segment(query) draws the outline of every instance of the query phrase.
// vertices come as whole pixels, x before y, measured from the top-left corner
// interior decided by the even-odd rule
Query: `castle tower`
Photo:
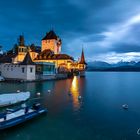
[[[27,47],[25,47],[24,42],[24,36],[22,35],[20,35],[18,41],[18,54],[20,55],[21,53],[21,55],[26,53],[27,51]]]
[[[24,58],[25,57],[27,52],[27,48],[24,43],[24,36],[22,35],[20,35],[18,39],[18,52],[17,56],[15,60],[17,62],[22,62]]]
[[[46,35],[42,40],[42,46],[41,51],[43,51],[49,49],[55,53],[53,54],[60,54],[61,52],[61,43],[62,45],[61,39],[57,36],[53,30],[51,30],[51,31],[46,34]]]

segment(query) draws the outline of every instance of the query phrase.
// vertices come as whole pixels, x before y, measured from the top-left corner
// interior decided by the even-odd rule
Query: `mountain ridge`
[[[103,61],[94,61],[92,62],[88,62],[87,71],[140,71],[140,60],[139,62],[131,61],[130,62],[124,61],[119,61],[121,62],[111,64]]]

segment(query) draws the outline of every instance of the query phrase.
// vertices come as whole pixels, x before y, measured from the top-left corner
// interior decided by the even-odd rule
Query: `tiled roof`
[[[20,65],[35,65],[35,64],[32,60],[30,55],[29,52],[28,52],[25,57],[23,61],[23,62],[20,63]]]
[[[58,38],[54,31],[52,29],[51,31],[46,34],[46,35],[42,40],[57,39]]]
[[[33,52],[40,53],[41,51],[41,47],[39,46],[35,46],[33,43],[30,47],[32,53]]]
[[[69,59],[74,60],[73,57],[70,56],[66,54],[54,54],[54,52],[48,49],[49,50],[45,50],[39,54],[35,60],[52,60],[65,59]]]
[[[12,63],[12,59],[16,57],[18,55],[16,54],[5,54],[1,56],[0,59],[0,63]]]

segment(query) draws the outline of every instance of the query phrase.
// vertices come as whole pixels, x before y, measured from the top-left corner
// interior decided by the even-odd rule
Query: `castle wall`
[[[55,67],[57,68],[61,66],[62,64],[66,66],[68,68],[66,69],[71,69],[71,63],[72,63],[74,62],[70,59],[65,60],[67,59],[59,59],[57,60],[34,60],[34,62],[46,62],[55,63]]]
[[[19,65],[7,63],[3,64],[0,64],[0,66],[1,76],[2,76],[7,79],[12,79],[27,80],[31,80],[29,81],[35,80],[35,66],[33,65]]]
[[[56,43],[55,39],[52,39],[48,40],[42,40],[42,51],[47,50],[45,49],[49,49],[53,51],[54,51],[55,46],[56,48]]]
[[[61,52],[61,45],[56,44],[58,43],[58,41],[54,39],[49,39],[51,40],[42,40],[42,45],[41,50],[42,48],[41,52],[42,51],[49,49],[55,53],[56,54],[62,53]]]

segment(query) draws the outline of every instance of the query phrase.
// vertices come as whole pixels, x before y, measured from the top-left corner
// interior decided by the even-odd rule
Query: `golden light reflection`
[[[79,103],[78,98],[79,94],[79,90],[78,77],[76,76],[74,76],[70,90],[71,90],[73,101],[74,108],[77,108],[75,109],[79,108]]]

